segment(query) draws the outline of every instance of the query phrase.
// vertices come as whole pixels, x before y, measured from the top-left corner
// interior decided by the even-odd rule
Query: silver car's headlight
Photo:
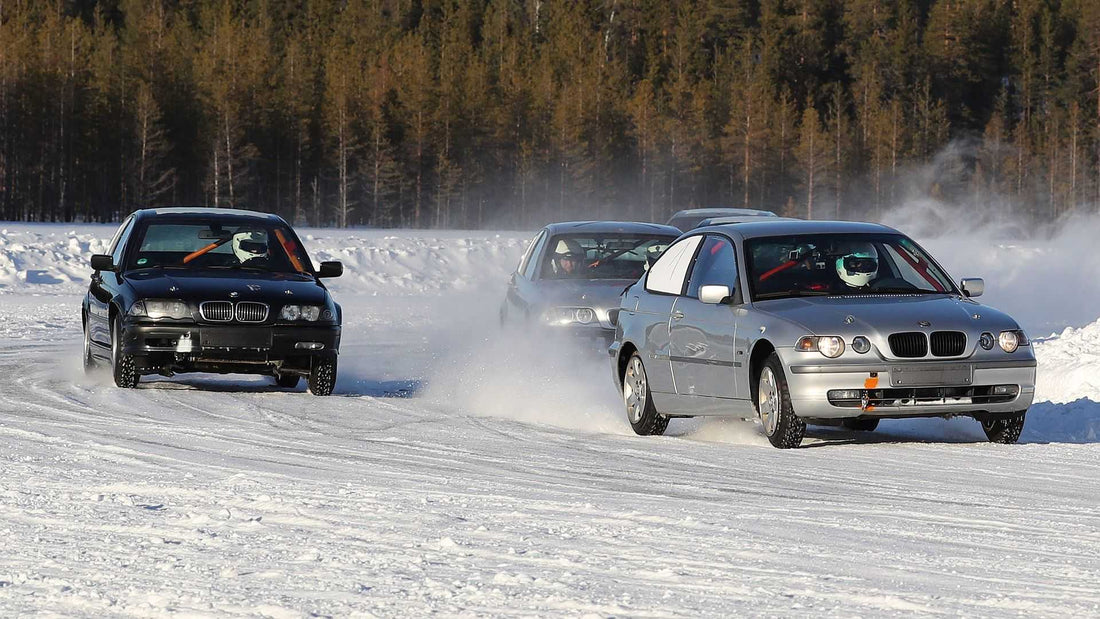
[[[320,306],[304,305],[292,305],[284,305],[279,315],[280,320],[295,321],[299,320],[313,322],[319,320],[332,320],[332,312]]]
[[[168,318],[175,319],[191,318],[191,312],[189,307],[185,302],[174,300],[152,300],[147,299],[136,301],[131,307],[129,311],[129,316],[146,317],[154,319]]]
[[[544,322],[551,325],[565,325],[576,324],[585,325],[593,323],[597,320],[596,312],[592,308],[558,307],[546,309],[542,317]]]
[[[1000,332],[998,339],[998,343],[1002,349],[1007,353],[1013,353],[1021,346],[1026,346],[1030,344],[1027,337],[1022,330],[1009,330]]]
[[[828,358],[835,358],[843,354],[845,348],[843,339],[837,336],[805,336],[800,338],[796,346],[796,350],[803,352],[819,352],[824,356]]]

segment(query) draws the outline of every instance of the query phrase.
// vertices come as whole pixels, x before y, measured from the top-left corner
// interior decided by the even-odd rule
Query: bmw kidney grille
[[[264,303],[244,301],[235,304],[229,301],[207,301],[200,304],[200,314],[203,319],[210,322],[229,322],[233,320],[244,323],[262,323],[268,318],[269,306]]]

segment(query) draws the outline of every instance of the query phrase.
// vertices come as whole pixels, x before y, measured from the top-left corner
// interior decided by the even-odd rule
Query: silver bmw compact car
[[[1034,395],[1036,361],[1026,334],[1010,316],[972,300],[985,289],[982,279],[963,279],[958,286],[918,244],[894,229],[876,224],[782,220],[714,226],[694,230],[671,245],[641,279],[623,293],[619,311],[611,314],[618,327],[609,349],[613,378],[624,399],[630,423],[638,434],[663,434],[670,417],[720,415],[748,418],[758,416],[769,441],[778,448],[799,446],[808,422],[873,431],[881,418],[971,416],[980,422],[990,442],[1016,443]]]
[[[598,340],[603,348],[610,342],[615,330],[608,317],[609,311],[619,307],[619,300],[624,288],[637,280],[668,245],[680,235],[679,230],[668,226],[633,222],[592,221],[555,223],[545,227],[535,236],[511,277],[506,297],[500,309],[501,324],[522,324],[527,327]]]

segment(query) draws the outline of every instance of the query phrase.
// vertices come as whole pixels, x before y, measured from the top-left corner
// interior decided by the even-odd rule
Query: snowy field
[[[674,420],[666,437],[633,437],[599,352],[567,349],[558,342],[516,342],[498,333],[495,316],[505,282],[531,233],[300,231],[314,260],[342,259],[347,271],[331,286],[346,315],[339,382],[333,398],[274,390],[266,379],[212,376],[146,377],[137,391],[119,391],[105,376],[86,378],[80,368],[79,303],[88,279],[87,257],[103,250],[112,226],[0,224],[0,486],[0,615],[127,616],[632,616],[1100,616],[1100,255],[1093,250],[1100,222],[1084,220],[1049,240],[919,236],[954,277],[985,276],[988,302],[1015,315],[1036,341],[1040,385],[1020,446],[989,445],[973,419],[885,421],[873,435],[811,427],[802,450],[776,451],[754,423]]]

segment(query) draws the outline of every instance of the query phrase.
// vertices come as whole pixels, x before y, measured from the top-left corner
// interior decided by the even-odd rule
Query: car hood
[[[566,306],[587,307],[606,310],[619,307],[621,294],[627,286],[632,284],[637,280],[619,279],[611,280],[541,280],[537,286],[540,304],[544,306]]]
[[[914,296],[820,297],[782,299],[755,302],[754,306],[757,310],[800,325],[810,334],[851,336],[860,335],[888,335],[895,332],[914,331],[958,330],[970,333],[1018,328],[1017,323],[1007,314],[965,298],[937,294]]]
[[[200,271],[194,272],[174,272],[166,270],[145,270],[126,274],[126,282],[133,288],[136,298],[171,298],[193,301],[218,300],[250,300],[277,303],[291,302],[322,305],[327,301],[327,290],[311,276],[285,273]]]

